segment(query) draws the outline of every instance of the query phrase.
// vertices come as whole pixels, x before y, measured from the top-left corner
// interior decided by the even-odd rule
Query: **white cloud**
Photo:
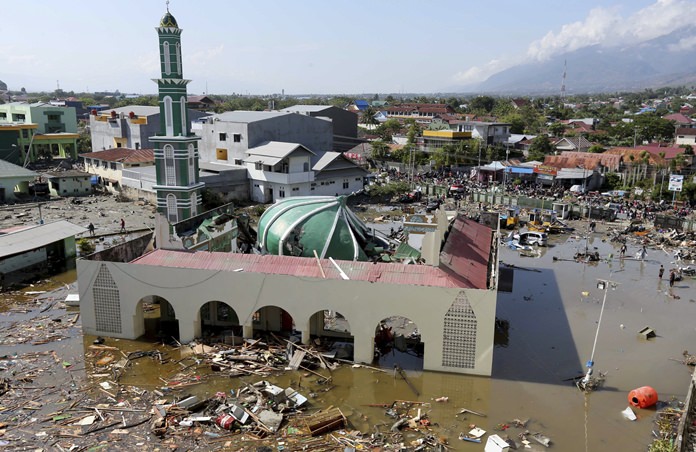
[[[453,76],[454,82],[464,84],[470,84],[483,81],[493,74],[503,70],[517,63],[516,61],[499,59],[494,59],[482,66],[474,66],[464,71],[459,72]]]
[[[690,37],[681,39],[678,43],[669,45],[668,50],[672,52],[688,51],[696,47],[696,36],[692,36]]]
[[[668,34],[677,29],[693,23],[693,18],[696,13],[696,3],[692,0],[657,0],[656,2],[626,17],[622,17],[617,8],[598,8],[592,9],[584,20],[563,25],[558,32],[551,31],[539,40],[532,43],[529,47],[527,54],[530,58],[541,60],[547,59],[555,55],[575,50],[592,45],[621,45],[629,42],[634,43],[643,42],[664,35]]]
[[[584,20],[574,22],[563,25],[558,31],[550,31],[540,39],[531,43],[527,49],[526,59],[542,61],[557,55],[593,45],[602,45],[609,46],[644,42],[670,33],[684,26],[693,24],[693,19],[696,15],[696,2],[692,0],[656,0],[654,3],[626,17],[622,17],[617,7],[607,8],[600,7],[592,9]],[[492,75],[522,62],[523,58],[513,59],[494,59],[482,65],[471,67],[452,76],[455,82],[466,84],[480,82]],[[670,51],[686,50],[696,46],[696,36],[682,39],[678,44],[671,46]]]

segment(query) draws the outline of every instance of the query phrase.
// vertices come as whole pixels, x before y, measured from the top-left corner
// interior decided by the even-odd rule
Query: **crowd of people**
[[[588,207],[604,207],[608,204],[620,214],[624,214],[626,218],[650,221],[654,220],[657,214],[663,213],[683,218],[693,214],[695,206],[685,205],[676,206],[667,200],[653,201],[645,201],[626,197],[606,196],[598,192],[591,192],[584,194],[573,192],[568,187],[557,184],[547,185],[541,184],[536,181],[524,180],[491,181],[483,177],[471,177],[471,173],[467,171],[442,170],[422,172],[411,174],[393,169],[383,169],[382,174],[384,179],[389,182],[394,182],[398,181],[411,182],[416,186],[423,186],[428,185],[446,187],[450,197],[457,198],[464,197],[470,194],[491,191],[508,194],[514,196],[522,196],[553,201],[571,200]]]

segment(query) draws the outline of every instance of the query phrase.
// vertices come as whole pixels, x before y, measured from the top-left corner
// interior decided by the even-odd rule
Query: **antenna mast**
[[[562,81],[561,86],[560,97],[562,101],[565,100],[566,94],[566,88],[565,81],[566,83],[567,64],[567,60],[564,60],[564,68],[562,76]]]

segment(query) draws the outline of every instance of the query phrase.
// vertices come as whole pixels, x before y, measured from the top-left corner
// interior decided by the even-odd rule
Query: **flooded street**
[[[585,240],[568,234],[551,237],[549,248],[541,248],[540,258],[523,257],[506,247],[501,247],[500,261],[516,266],[513,293],[498,293],[497,317],[510,323],[507,336],[498,338],[494,353],[493,378],[418,371],[418,357],[387,354],[379,361],[382,370],[344,365],[333,371],[331,384],[322,384],[316,377],[303,371],[289,371],[266,379],[282,387],[291,386],[309,397],[309,410],[332,406],[341,408],[353,428],[366,434],[388,431],[395,420],[385,414],[385,406],[399,400],[422,402],[436,436],[447,439],[451,450],[482,451],[484,445],[458,440],[459,433],[470,431],[472,423],[492,434],[509,435],[521,446],[516,434],[525,430],[512,425],[513,419],[528,420],[527,429],[550,436],[553,449],[564,451],[645,451],[652,438],[654,409],[634,409],[639,419],[635,422],[626,421],[620,413],[628,406],[627,395],[632,389],[647,385],[656,388],[661,402],[685,399],[691,369],[678,362],[696,341],[694,315],[696,294],[691,277],[676,283],[671,297],[667,280],[658,281],[659,263],[670,269],[670,255],[661,250],[649,249],[646,261],[612,259],[588,265],[571,261],[575,252],[585,250]],[[92,349],[94,337],[80,335],[79,324],[61,331],[68,338],[47,344],[11,343],[18,336],[13,323],[43,316],[65,319],[78,312],[54,306],[44,312],[38,312],[52,300],[47,294],[26,296],[27,314],[14,310],[3,313],[0,322],[4,338],[0,346],[0,357],[54,351],[51,366],[33,384],[59,386],[62,390],[33,416],[46,416],[78,394],[104,397],[97,383],[114,381],[111,371],[94,363],[105,354]],[[104,345],[117,348],[116,354],[159,349],[167,358],[163,364],[147,356],[133,361],[117,382],[131,397],[139,391],[163,391],[165,399],[192,394],[205,398],[239,389],[264,378],[253,375],[229,378],[202,362],[188,369],[193,383],[180,390],[162,388],[183,369],[179,361],[190,353],[185,346],[180,349],[141,341],[107,339]],[[606,380],[597,391],[586,394],[577,389],[571,380],[585,372],[585,362],[590,358],[604,293],[596,287],[598,278],[618,282],[616,289],[609,288],[595,353],[595,373],[606,373]],[[74,282],[74,272],[55,278],[53,284],[33,286],[27,290],[38,293],[56,286],[62,290],[53,297],[56,303],[72,290],[64,285]],[[602,240],[604,230],[602,225],[586,245],[603,256],[618,255],[618,246]],[[23,416],[23,433],[30,436],[51,426]],[[153,446],[161,440],[143,433],[135,433],[129,438]],[[391,368],[398,360],[406,370],[410,386]],[[647,326],[653,328],[658,336],[646,341],[637,332]],[[254,450],[254,445],[232,441],[231,450]],[[222,448],[222,443],[197,443],[207,449]],[[12,418],[13,411],[0,411],[3,423]],[[487,415],[458,414],[464,408]],[[403,430],[405,444],[416,436]],[[532,441],[531,450],[546,450]],[[5,301],[18,301],[16,292]],[[440,397],[448,397],[447,402],[435,402]],[[637,250],[629,248],[628,257]],[[33,296],[44,299],[32,302]]]

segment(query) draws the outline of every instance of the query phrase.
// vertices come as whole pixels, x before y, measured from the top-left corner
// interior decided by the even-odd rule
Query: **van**
[[[544,232],[526,231],[519,234],[518,242],[522,245],[526,245],[547,246],[548,234]]]

